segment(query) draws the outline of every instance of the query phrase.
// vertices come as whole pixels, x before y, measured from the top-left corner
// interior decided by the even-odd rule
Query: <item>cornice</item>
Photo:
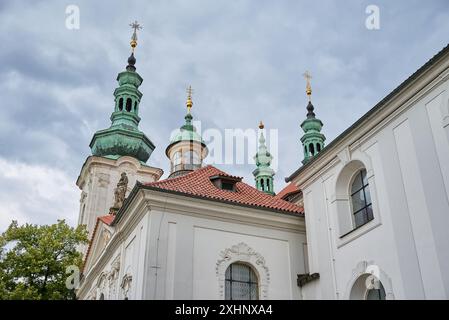
[[[142,164],[136,159],[129,156],[124,156],[119,158],[115,160],[97,156],[90,155],[85,161],[76,182],[77,186],[82,189],[84,182],[84,177],[86,176],[86,172],[93,165],[105,168],[115,168],[119,166],[124,163],[129,163],[135,167],[138,173],[145,173],[150,174],[154,177],[154,181],[157,181],[163,174],[163,170],[159,168],[154,167]]]

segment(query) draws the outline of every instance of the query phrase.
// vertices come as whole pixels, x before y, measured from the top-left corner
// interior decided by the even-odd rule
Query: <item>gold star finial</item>
[[[191,107],[192,109],[193,104],[192,100],[192,96],[193,90],[191,86],[189,85],[186,91],[187,91],[187,99],[186,104],[188,111],[189,114],[190,112]]]
[[[312,77],[308,70],[303,75],[306,80],[306,93],[309,98],[309,101],[311,101],[312,88],[311,87],[310,80]]]
[[[135,21],[128,25],[134,30],[132,35],[130,44],[132,48],[132,52],[134,52],[134,50],[137,45],[137,30],[141,30],[142,28],[142,26],[136,21]]]
[[[262,129],[260,130],[264,129],[264,125],[262,121],[260,121],[259,125],[259,129]]]

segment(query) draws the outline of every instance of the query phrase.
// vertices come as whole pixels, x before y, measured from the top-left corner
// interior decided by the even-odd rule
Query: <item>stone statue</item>
[[[123,172],[115,190],[114,194],[115,198],[114,203],[110,210],[111,210],[111,213],[116,213],[122,206],[124,202],[126,194],[128,182],[128,178],[125,172]]]

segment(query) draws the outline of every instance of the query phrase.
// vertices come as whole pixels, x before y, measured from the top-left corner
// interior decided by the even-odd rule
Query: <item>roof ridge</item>
[[[274,195],[268,194],[262,191],[261,191],[254,187],[244,182],[239,182],[242,183],[258,192],[260,194],[266,197],[269,197],[271,200],[276,201],[281,201],[287,204],[299,207],[301,208],[301,207],[294,203],[287,201],[286,200],[276,196],[277,195]]]
[[[175,181],[186,178],[186,177],[199,172],[204,171],[210,167],[220,170],[211,165],[206,165],[206,166],[199,168],[188,173],[184,175],[172,178],[167,178],[160,180],[151,182],[143,183],[143,185],[150,186],[154,186],[158,184],[158,183],[162,183],[170,181]]]
[[[201,172],[206,171],[206,169],[213,169],[217,171],[218,171],[217,175],[221,175],[226,177],[230,177],[234,178],[243,179],[243,177],[232,175],[229,174],[218,168],[210,164],[205,166],[188,173],[184,175],[172,178],[166,178],[162,180],[151,182],[145,183],[142,185],[152,186],[156,186],[160,183],[164,183],[169,181],[171,182],[175,182],[179,180],[185,179],[190,176],[194,174],[198,174]]]

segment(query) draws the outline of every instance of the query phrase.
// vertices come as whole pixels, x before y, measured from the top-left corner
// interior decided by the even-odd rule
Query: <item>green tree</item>
[[[76,266],[81,269],[82,261],[82,254],[76,250],[78,245],[87,243],[87,232],[84,226],[72,227],[66,224],[64,220],[58,220],[57,224],[40,226],[31,224],[20,225],[14,220],[9,227],[0,237],[0,299],[75,299],[74,289],[67,289],[66,280],[69,275],[66,271],[67,266]]]

